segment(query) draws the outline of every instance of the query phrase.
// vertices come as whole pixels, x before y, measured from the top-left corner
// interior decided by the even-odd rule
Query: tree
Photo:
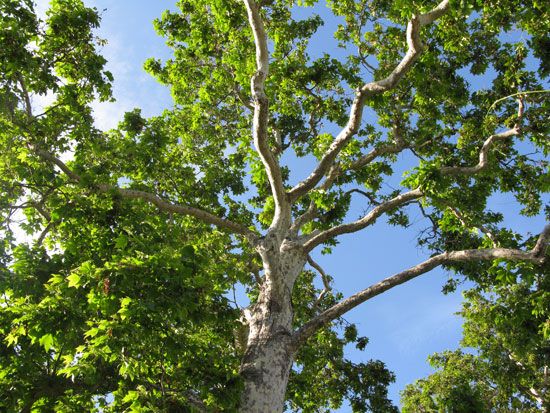
[[[440,266],[483,286],[507,285],[514,271],[539,272],[543,278],[550,225],[535,236],[524,236],[504,227],[502,214],[487,207],[489,197],[496,191],[513,192],[525,215],[547,214],[540,194],[547,190],[548,112],[542,83],[548,74],[548,12],[539,2],[330,1],[328,6],[343,22],[334,35],[348,58],[308,57],[307,44],[324,23],[317,14],[301,20],[292,17],[296,6],[313,6],[315,1],[267,0],[181,0],[178,12],[167,12],[154,24],[175,52],[169,61],[148,60],[145,69],[171,88],[175,107],[147,120],[138,109],[125,114],[117,129],[106,132],[95,129],[90,105],[95,99],[109,100],[112,77],[98,51],[103,41],[93,35],[100,14],[77,0],[53,0],[45,22],[36,17],[31,0],[2,0],[0,61],[2,166],[2,281],[0,404],[7,411],[123,411],[232,411],[260,412],[284,410],[325,411],[347,399],[355,411],[395,412],[385,388],[394,378],[381,361],[354,364],[343,357],[344,345],[366,346],[367,340],[341,318],[347,311],[378,295]],[[412,208],[420,209],[428,224],[418,243],[431,252],[430,258],[345,298],[331,290],[332,280],[310,257],[315,248],[330,252],[340,236],[364,230],[383,217],[392,225],[407,226]],[[282,159],[288,155],[315,160],[316,165],[306,178],[296,182]],[[401,168],[396,157],[406,152],[418,159],[397,188],[389,191],[382,183]],[[230,291],[237,284],[245,286],[252,303],[242,310],[231,302]],[[485,74],[493,78],[488,88],[475,90],[467,78]],[[33,106],[33,97],[49,94],[54,101],[42,110]],[[355,221],[348,215],[352,205],[362,202],[366,212]],[[13,220],[19,220],[29,239],[17,238]],[[315,280],[306,263],[321,275],[322,287]]]

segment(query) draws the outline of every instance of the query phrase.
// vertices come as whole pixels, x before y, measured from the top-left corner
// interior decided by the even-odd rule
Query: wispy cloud
[[[461,317],[455,314],[461,309],[460,300],[447,296],[436,302],[431,301],[421,308],[411,309],[405,314],[398,324],[394,326],[395,328],[389,338],[395,345],[396,349],[404,355],[416,356],[420,348],[424,352],[426,348],[430,348],[435,343],[440,342],[442,337],[449,336],[447,337],[455,336],[457,331],[462,323]]]
[[[120,24],[128,20],[127,11],[116,4],[110,4],[100,0],[85,0],[85,5],[102,10],[102,23],[96,34],[100,37],[107,40],[107,44],[101,48],[100,52],[107,60],[106,67],[114,76],[113,94],[116,102],[93,102],[92,106],[96,126],[103,130],[108,130],[116,127],[121,120],[125,112],[140,107],[145,116],[157,115],[172,104],[168,89],[160,85],[143,70],[143,61],[149,54],[153,56],[159,47],[157,43],[150,40],[145,44],[136,38],[135,34],[129,33],[126,24]],[[40,113],[49,105],[55,101],[55,94],[32,96],[34,113]],[[44,21],[49,6],[50,0],[34,0],[36,14]],[[148,27],[152,25],[151,16],[146,16]],[[158,5],[159,9],[164,6]]]
[[[158,114],[171,105],[171,98],[167,88],[159,84],[143,70],[143,61],[158,50],[162,49],[166,51],[163,42],[152,36],[148,37],[145,44],[140,37],[141,33],[133,32],[119,22],[124,21],[133,25],[140,24],[144,32],[147,27],[151,31],[152,24],[150,15],[145,16],[133,15],[131,23],[127,22],[127,10],[114,6],[102,11],[102,24],[98,32],[99,37],[106,39],[107,43],[101,50],[102,55],[107,59],[106,69],[114,75],[113,94],[116,102],[94,102],[93,107],[96,126],[103,130],[107,130],[116,127],[121,120],[125,112],[141,107],[144,116],[150,116]],[[87,4],[102,10],[103,1],[89,1]]]

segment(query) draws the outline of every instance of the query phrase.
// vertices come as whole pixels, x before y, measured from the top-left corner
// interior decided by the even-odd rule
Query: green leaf
[[[68,286],[71,287],[77,288],[80,287],[81,283],[80,285],[81,278],[80,275],[75,272],[72,272],[67,278],[68,282]]]
[[[115,247],[118,249],[124,249],[128,244],[128,237],[122,233],[118,235],[118,236],[115,240]]]
[[[51,349],[54,343],[54,338],[52,334],[46,334],[39,338],[39,344],[43,346],[44,350],[47,352]]]

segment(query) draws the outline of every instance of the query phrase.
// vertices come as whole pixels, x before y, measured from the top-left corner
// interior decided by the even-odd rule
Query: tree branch
[[[493,246],[498,247],[498,241],[492,231],[488,228],[483,225],[479,225],[475,226],[468,223],[466,218],[464,216],[458,209],[451,206],[447,206],[449,209],[455,216],[465,228],[472,228],[478,230],[482,233],[487,236],[488,239],[492,242]]]
[[[28,117],[31,118],[33,117],[32,108],[31,102],[28,90],[22,76],[20,74],[18,78],[21,87],[25,105],[25,111]]]
[[[444,175],[473,175],[488,167],[488,153],[491,147],[496,140],[503,140],[519,134],[520,130],[517,125],[513,128],[498,134],[492,135],[485,141],[479,155],[479,161],[477,165],[469,167],[442,167],[440,171]]]
[[[477,165],[470,167],[445,167],[441,168],[441,173],[445,175],[473,175],[488,167],[488,154],[491,147],[496,140],[503,140],[518,135],[521,131],[521,122],[525,108],[524,103],[522,98],[519,99],[518,114],[518,120],[514,127],[503,132],[491,136],[485,140],[479,155],[479,161]]]
[[[253,130],[253,138],[256,149],[264,166],[269,180],[275,203],[275,215],[273,221],[273,225],[277,225],[283,219],[289,219],[289,207],[283,183],[280,167],[269,147],[268,140],[268,117],[269,105],[267,96],[265,93],[265,81],[269,73],[269,69],[267,37],[262,19],[259,12],[259,5],[253,0],[243,0],[246,7],[250,26],[253,32],[256,50],[256,62],[257,68],[256,72],[251,79],[251,92],[254,105]]]
[[[250,102],[250,101],[246,95],[240,90],[240,86],[238,85],[234,85],[234,90],[237,97],[245,107],[251,111],[254,111],[254,107]]]
[[[376,206],[380,205],[380,203],[374,196],[374,195],[363,190],[356,188],[354,188],[349,190],[344,194],[350,194],[357,193],[363,196],[368,199],[370,204]]]
[[[416,189],[411,191],[401,194],[387,201],[382,203],[374,208],[367,214],[363,217],[353,222],[339,225],[322,232],[317,233],[304,243],[304,250],[309,252],[319,244],[339,235],[356,232],[374,223],[379,216],[391,210],[408,203],[423,196],[421,189]]]
[[[331,290],[330,281],[328,276],[320,265],[316,261],[315,262],[309,254],[307,260],[308,264],[316,270],[321,276],[324,288],[323,289],[314,303],[313,307],[314,311],[318,306],[325,295]]]
[[[305,324],[293,334],[293,344],[295,349],[314,333],[325,325],[362,303],[396,286],[404,283],[441,265],[459,262],[484,261],[498,259],[502,259],[510,261],[526,261],[538,264],[543,263],[550,236],[550,225],[547,225],[541,233],[535,246],[532,250],[527,252],[519,250],[501,248],[457,251],[447,252],[437,255],[417,265],[383,280],[353,295],[329,308]]]
[[[371,97],[392,89],[410,69],[422,51],[424,47],[420,38],[420,31],[423,26],[430,24],[446,12],[449,7],[449,0],[443,0],[438,6],[428,13],[412,17],[408,24],[406,34],[408,50],[402,60],[386,78],[366,84],[356,90],[354,99],[347,124],[337,136],[328,149],[321,160],[311,174],[304,180],[292,188],[288,193],[290,202],[293,202],[317,185],[333,163],[339,153],[347,143],[358,131],[361,123],[363,110],[366,100]]]
[[[542,406],[543,402],[544,402],[543,398],[544,390],[542,395],[538,390],[533,387],[524,386],[520,386],[524,389],[523,390],[531,394],[531,395],[536,401],[538,403]],[[527,370],[523,363],[521,363],[513,353],[508,353],[508,358],[518,367],[523,371],[527,371]]]
[[[400,134],[397,125],[392,128],[395,143],[390,144],[386,144],[377,148],[375,148],[368,153],[363,156],[350,164],[349,170],[357,170],[370,163],[375,159],[380,156],[388,154],[395,154],[400,152],[408,146]]]
[[[308,222],[314,219],[318,214],[318,209],[314,202],[310,201],[308,208],[303,214],[296,218],[294,222],[291,227],[291,232],[298,233],[302,226]],[[334,182],[338,177],[340,175],[341,171],[337,163],[332,165],[327,175],[327,177],[323,183],[320,187],[321,190],[328,190],[332,186]]]
[[[386,154],[391,154],[398,153],[408,146],[399,132],[399,127],[396,125],[392,128],[394,143],[381,146],[372,150],[367,154],[358,159],[345,169],[342,168],[340,164],[336,163],[332,164],[328,171],[325,181],[320,185],[319,189],[326,191],[331,188],[335,181],[346,171],[360,169],[374,160],[379,156]],[[314,219],[317,214],[317,209],[314,202],[310,202],[309,209],[296,219],[291,228],[291,230],[296,232],[306,223]],[[359,192],[365,194],[365,193],[357,189],[350,192]],[[370,201],[376,204],[376,203],[369,197]]]
[[[92,185],[93,187],[104,193],[112,192],[123,198],[130,199],[140,199],[155,205],[161,211],[191,216],[196,218],[208,224],[215,225],[219,227],[244,236],[250,241],[254,243],[258,236],[257,233],[242,225],[200,209],[194,207],[171,203],[151,193],[139,190],[125,189],[108,184],[98,183]],[[81,182],[81,177],[73,171],[63,162],[47,151],[37,149],[33,149],[38,156],[58,167],[62,171],[73,181],[77,182]]]
[[[39,246],[41,246],[42,245],[45,238],[51,229],[54,227],[55,223],[53,222],[49,222],[44,229],[43,229],[38,238],[36,241],[36,245]]]

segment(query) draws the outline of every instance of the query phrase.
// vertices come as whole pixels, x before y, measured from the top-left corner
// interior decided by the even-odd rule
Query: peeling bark
[[[257,249],[263,261],[265,273],[265,280],[261,287],[257,302],[248,310],[246,315],[250,330],[246,349],[241,366],[241,375],[244,380],[244,389],[241,402],[241,411],[249,413],[278,412],[283,411],[285,396],[290,371],[293,361],[292,333],[293,312],[291,296],[294,283],[307,261],[307,256],[301,247],[279,232],[273,231],[258,243]]]

